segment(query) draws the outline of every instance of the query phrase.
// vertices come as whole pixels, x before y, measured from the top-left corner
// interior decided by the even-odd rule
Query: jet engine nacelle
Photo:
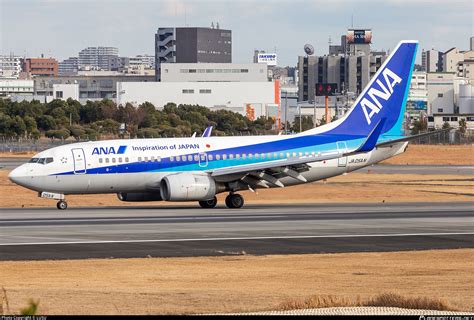
[[[126,202],[137,202],[156,201],[161,201],[163,200],[160,194],[160,192],[156,192],[152,193],[150,192],[147,192],[143,193],[117,193],[117,196],[119,200]]]
[[[168,201],[191,201],[195,200],[199,201],[212,199],[216,194],[218,188],[214,179],[207,175],[203,175],[188,173],[179,173],[175,174],[166,175],[161,181],[160,186],[160,193],[163,200]]]

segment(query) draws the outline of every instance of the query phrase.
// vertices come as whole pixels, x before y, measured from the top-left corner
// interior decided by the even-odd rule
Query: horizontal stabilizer
[[[443,129],[425,133],[409,136],[398,139],[386,141],[377,144],[376,147],[390,146],[391,145],[396,143],[409,141],[417,139],[423,137],[434,135],[448,131],[452,129],[453,128],[446,128],[448,129]]]

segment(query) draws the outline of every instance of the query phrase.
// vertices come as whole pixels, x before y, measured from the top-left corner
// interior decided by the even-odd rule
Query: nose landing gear
[[[66,201],[62,200],[61,200],[57,202],[57,209],[62,210],[68,209],[67,208],[68,206]]]

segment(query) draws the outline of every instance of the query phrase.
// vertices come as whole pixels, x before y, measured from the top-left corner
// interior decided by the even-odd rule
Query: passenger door
[[[341,141],[343,142],[337,142],[337,148],[340,154],[348,152],[347,151],[347,145],[345,141]],[[342,157],[342,156],[338,158],[338,167],[346,167],[347,165],[347,156]]]
[[[84,150],[81,148],[74,148],[76,149],[72,149],[73,158],[74,166],[74,173],[77,174],[85,174],[86,172],[86,162]]]

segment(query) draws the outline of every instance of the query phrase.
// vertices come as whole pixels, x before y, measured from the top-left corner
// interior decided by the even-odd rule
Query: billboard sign
[[[318,96],[334,96],[337,90],[337,83],[316,83],[315,86],[315,95]]]
[[[270,66],[276,66],[277,64],[277,54],[275,53],[259,53],[257,58],[257,62],[260,63],[265,63]]]
[[[372,31],[369,29],[349,29],[347,33],[347,43],[352,44],[370,44],[372,39]]]

